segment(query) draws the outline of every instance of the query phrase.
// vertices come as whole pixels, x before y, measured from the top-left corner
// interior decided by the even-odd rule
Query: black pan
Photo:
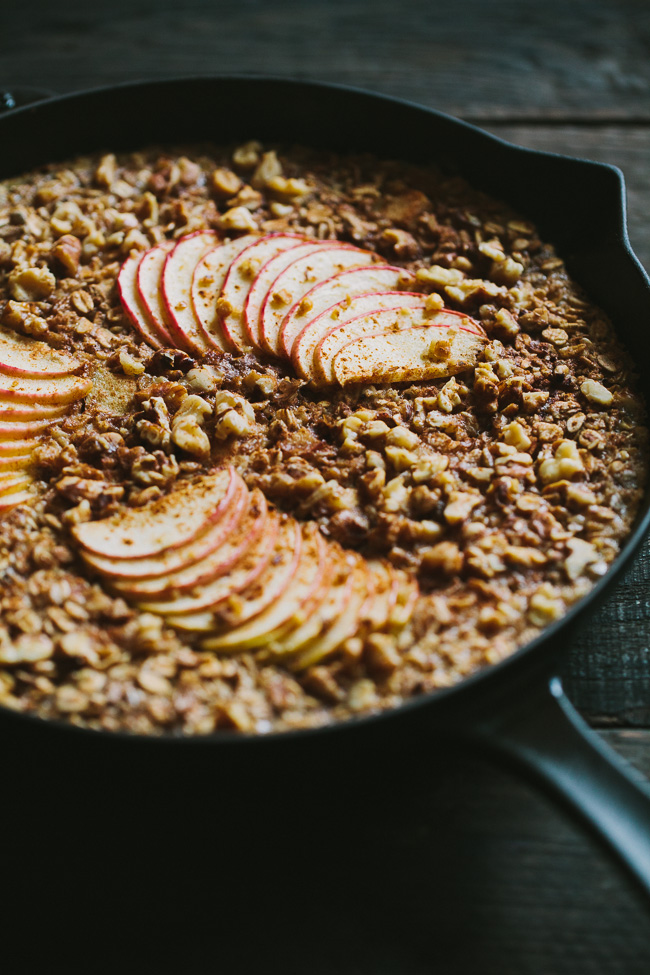
[[[188,79],[120,86],[47,100],[9,111],[0,120],[0,178],[15,175],[38,165],[97,150],[128,150],[152,144],[260,138],[269,141],[293,141],[336,150],[363,150],[416,162],[431,162],[465,176],[472,184],[506,201],[538,224],[542,237],[554,242],[572,274],[612,317],[618,333],[639,364],[650,361],[650,282],[631,250],[626,231],[623,175],[611,166],[515,147],[468,124],[428,109],[386,97],[335,86],[241,77]],[[329,756],[388,748],[393,762],[399,762],[399,747],[434,747],[446,737],[467,739],[515,763],[586,822],[611,848],[646,892],[650,893],[650,790],[582,721],[564,695],[557,671],[575,623],[599,603],[641,542],[650,521],[650,494],[646,493],[636,524],[615,564],[582,602],[514,656],[456,686],[412,701],[389,713],[346,722],[332,729],[259,736],[217,734],[201,739],[149,739],[91,732],[55,722],[48,723],[0,709],[0,731],[3,751],[12,753],[15,769],[33,768],[38,755],[40,772],[50,784],[64,770],[80,785],[95,771],[108,796],[116,769],[129,768],[140,783],[154,766],[172,779],[179,769],[193,769],[192,774],[225,776],[237,768],[240,779],[273,767],[294,785]],[[650,401],[650,375],[646,369],[642,377],[646,398]]]

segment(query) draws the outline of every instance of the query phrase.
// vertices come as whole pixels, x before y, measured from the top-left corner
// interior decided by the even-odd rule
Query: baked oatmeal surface
[[[33,457],[35,496],[4,514],[0,539],[0,703],[7,707],[96,729],[147,734],[207,734],[216,729],[263,732],[318,725],[399,705],[404,699],[449,685],[509,655],[561,616],[606,571],[631,528],[642,494],[647,462],[645,415],[633,368],[605,316],[568,277],[563,261],[530,223],[456,177],[398,162],[261,146],[253,141],[243,146],[171,149],[79,159],[0,184],[0,323],[7,329],[76,355],[93,381],[93,390],[41,436]],[[319,388],[271,356],[151,348],[134,329],[120,300],[116,278],[129,255],[207,228],[224,238],[287,232],[352,243],[415,275],[415,287],[436,306],[462,312],[481,324],[488,337],[476,367],[435,381]],[[132,508],[144,508],[199,474],[230,464],[279,511],[318,525],[323,537],[369,559],[383,558],[419,582],[420,594],[412,616],[400,632],[351,637],[328,658],[299,671],[283,665],[260,648],[232,655],[202,649],[196,640],[116,595],[81,559],[72,532],[76,526]]]

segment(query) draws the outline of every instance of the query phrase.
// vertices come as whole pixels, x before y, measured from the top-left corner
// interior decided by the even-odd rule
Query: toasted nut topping
[[[226,211],[221,217],[219,221],[219,225],[222,229],[227,230],[246,231],[253,232],[258,229],[258,225],[249,210],[244,206],[237,206]]]
[[[48,268],[29,267],[17,269],[9,275],[9,286],[12,296],[18,301],[37,301],[47,297],[53,292],[56,286],[56,278]]]
[[[410,450],[416,447],[420,442],[419,436],[404,426],[399,425],[388,431],[386,438],[386,443],[392,445]]]
[[[111,154],[107,154],[101,159],[100,163],[95,172],[95,182],[106,188],[110,188],[115,179],[117,170],[117,161],[115,155]]]
[[[303,180],[295,178],[286,179],[281,176],[276,176],[267,180],[266,184],[270,190],[281,197],[291,201],[302,200],[308,196],[312,191],[311,187]]]
[[[567,548],[570,553],[564,563],[565,570],[569,578],[573,581],[583,574],[585,569],[599,559],[598,554],[592,543],[580,538],[573,538],[567,542]]]
[[[513,315],[506,308],[500,308],[495,315],[495,322],[499,327],[499,331],[502,337],[513,337],[519,333],[519,325]]]
[[[506,444],[514,446],[519,451],[526,451],[531,447],[532,441],[521,424],[514,420],[504,428],[503,433],[504,440]]]
[[[430,571],[438,571],[450,576],[458,574],[461,570],[463,566],[463,556],[459,548],[455,543],[447,541],[442,541],[430,548],[425,550],[422,557],[422,564],[424,568]]]
[[[539,464],[538,474],[543,483],[550,484],[565,479],[569,479],[574,475],[584,470],[584,466],[577,445],[572,441],[564,440],[557,447],[553,458],[546,459]]]
[[[133,376],[141,375],[145,370],[144,363],[136,359],[123,349],[119,353],[119,361],[124,375]]]
[[[564,613],[564,605],[562,600],[558,596],[554,588],[549,583],[543,583],[531,598],[529,604],[528,617],[533,624],[539,626],[545,626],[557,619]]]
[[[260,163],[258,164],[252,179],[253,186],[264,186],[269,184],[273,179],[282,175],[282,167],[275,151],[268,151],[262,155]]]
[[[587,380],[581,384],[580,389],[583,395],[591,402],[597,405],[606,407],[611,405],[613,401],[613,395],[605,386],[598,382],[593,380]]]
[[[471,513],[474,508],[481,503],[482,499],[480,495],[465,492],[451,491],[449,502],[445,508],[444,513],[445,520],[450,524],[457,524],[465,520]]]
[[[214,191],[219,197],[228,198],[234,196],[241,187],[242,183],[239,177],[233,171],[223,168],[216,168],[211,176],[211,184]]]
[[[505,261],[497,262],[493,265],[491,272],[491,276],[496,283],[511,285],[518,281],[524,270],[524,266],[520,263],[509,257]]]
[[[260,143],[254,140],[246,143],[240,146],[234,151],[232,159],[234,164],[239,167],[245,169],[251,169],[259,163],[260,159],[259,153],[262,148]]]

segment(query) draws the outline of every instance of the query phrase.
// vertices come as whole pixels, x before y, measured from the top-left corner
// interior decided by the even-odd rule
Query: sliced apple
[[[262,332],[262,322],[261,315],[263,304],[274,281],[283,270],[298,258],[312,254],[324,248],[332,246],[332,242],[307,239],[304,243],[280,253],[270,259],[261,267],[253,280],[249,291],[247,295],[244,310],[244,327],[249,340],[258,351],[275,354],[265,342]]]
[[[283,252],[292,250],[307,240],[303,234],[267,234],[258,239],[237,255],[230,265],[223,283],[219,299],[223,309],[218,315],[219,325],[229,344],[235,351],[242,352],[257,345],[252,338],[252,333],[246,328],[244,312],[249,294],[256,277],[266,263]]]
[[[291,660],[290,667],[295,670],[301,670],[318,663],[332,654],[348,639],[358,634],[362,627],[361,610],[368,597],[368,592],[372,585],[372,578],[363,560],[359,556],[347,579],[341,583],[334,607],[330,617],[330,622],[314,640],[306,646]]]
[[[319,587],[327,555],[327,546],[323,537],[315,526],[302,526],[303,542],[299,563],[290,584],[278,598],[263,611],[247,621],[203,642],[202,647],[208,650],[216,650],[229,652],[247,650],[269,642],[295,620],[305,604],[309,602]]]
[[[298,255],[272,281],[261,306],[259,319],[260,339],[262,347],[276,356],[282,355],[281,342],[281,331],[282,321],[287,312],[306,295],[317,282],[331,277],[346,268],[367,265],[380,261],[377,255],[371,252],[343,244],[331,242],[302,257]]]
[[[399,589],[399,577],[391,565],[377,561],[370,561],[368,566],[374,581],[374,587],[360,611],[360,618],[373,630],[380,630],[386,626],[391,611],[397,601]]]
[[[137,293],[151,326],[152,334],[158,337],[161,347],[174,347],[174,342],[169,331],[169,318],[163,298],[162,289],[162,273],[168,254],[176,247],[176,242],[172,240],[166,240],[147,251],[142,257],[137,267],[136,280],[136,287]]]
[[[471,332],[448,327],[441,328],[434,325],[422,325],[399,330],[378,332],[352,341],[337,351],[333,358],[333,371],[335,380],[342,386],[354,383],[382,383],[426,380],[454,375],[476,365],[487,339]]]
[[[64,376],[56,379],[28,378],[20,376],[7,376],[0,373],[0,399],[14,403],[20,403],[39,404],[43,406],[53,406],[70,404],[86,396],[92,387],[92,381],[78,376]]]
[[[327,336],[351,322],[382,311],[413,308],[420,309],[424,307],[422,295],[405,292],[390,291],[384,292],[360,294],[341,301],[316,317],[304,328],[294,343],[292,361],[298,373],[306,379],[316,379],[319,373],[316,358],[318,348]]]
[[[243,546],[239,546],[239,556],[227,570],[205,583],[192,594],[182,594],[170,600],[155,602],[142,601],[139,605],[143,609],[165,615],[172,624],[179,628],[193,629],[195,617],[208,611],[212,620],[215,612],[229,599],[252,586],[266,569],[275,553],[279,538],[280,518],[276,512],[269,512],[265,524],[264,531],[251,540],[246,550],[242,551]]]
[[[170,597],[174,600],[174,612],[181,612],[178,598],[185,598],[188,594],[193,598],[195,591],[230,571],[257,546],[258,537],[271,530],[270,517],[265,497],[260,491],[254,491],[246,498],[247,506],[242,517],[234,519],[230,516],[222,518],[214,528],[204,536],[221,534],[220,542],[214,537],[208,541],[212,549],[200,559],[194,559],[198,543],[175,550],[180,555],[184,555],[191,560],[177,570],[152,577],[137,577],[114,581],[113,586],[119,591],[137,599],[158,600],[164,595],[165,601],[162,605],[170,606]]]
[[[36,439],[29,438],[24,440],[14,439],[0,439],[0,460],[12,458],[19,456],[30,456],[37,443]]]
[[[285,658],[296,653],[312,643],[332,622],[342,609],[351,579],[359,558],[356,553],[343,550],[336,542],[329,545],[329,557],[323,577],[323,586],[315,595],[314,604],[309,614],[297,627],[289,629],[286,633],[280,634],[267,644],[266,653],[273,658]]]
[[[419,326],[434,326],[442,330],[453,328],[472,335],[477,334],[484,340],[485,334],[472,320],[448,311],[428,312],[426,306],[426,297],[416,298],[403,305],[354,317],[335,326],[319,340],[313,354],[312,377],[316,383],[326,384],[336,382],[332,363],[338,351],[355,339],[383,332],[391,332]],[[432,333],[432,342],[436,338]]]
[[[207,347],[201,328],[201,324],[195,312],[191,297],[192,281],[195,270],[201,258],[217,244],[218,239],[215,232],[207,230],[192,233],[180,238],[173,249],[168,253],[163,267],[161,284],[162,296],[168,316],[168,329],[175,344],[186,351],[201,354]]]
[[[24,473],[13,471],[7,471],[0,474],[0,496],[3,497],[22,491],[30,487],[34,480],[28,475]]]
[[[8,456],[0,455],[0,475],[10,471],[15,471],[24,470],[31,466],[31,453],[26,454],[10,455]]]
[[[377,264],[346,269],[316,284],[305,294],[303,298],[291,307],[282,321],[280,345],[282,354],[286,357],[292,359],[296,342],[304,329],[320,315],[334,306],[338,306],[343,299],[351,298],[373,292],[406,292],[415,282],[415,277],[404,269],[389,265]]]
[[[37,401],[30,403],[15,402],[0,396],[0,415],[4,421],[26,422],[44,420],[55,420],[68,415],[68,406],[57,406],[43,405]]]
[[[230,485],[237,475],[232,468],[218,470],[191,481],[178,483],[171,493],[143,507],[118,512],[108,518],[75,526],[72,534],[85,551],[111,559],[140,559],[160,555],[168,549],[177,549],[191,542],[204,532],[222,516]]]
[[[16,422],[0,420],[0,447],[4,442],[15,441],[23,443],[26,441],[37,437],[45,431],[57,421],[54,419],[46,419],[36,421]]]
[[[137,586],[152,583],[153,593],[158,594],[157,580],[172,573],[186,569],[210,555],[222,546],[239,527],[249,508],[250,498],[246,487],[237,474],[235,492],[223,501],[223,512],[207,530],[201,533],[191,542],[178,548],[170,549],[147,558],[131,559],[118,559],[102,556],[86,551],[81,553],[88,564],[107,577],[107,581],[114,587],[121,586],[121,591],[127,594]]]
[[[34,497],[32,491],[27,490],[0,496],[0,514],[4,514],[21,504],[32,501]]]
[[[120,270],[117,279],[118,294],[127,317],[141,338],[154,348],[162,348],[165,344],[153,326],[151,319],[137,289],[137,274],[144,255],[143,253],[133,253],[127,259]]]
[[[166,620],[175,627],[196,632],[214,633],[218,629],[241,624],[250,619],[274,603],[291,583],[297,569],[302,545],[302,537],[297,521],[286,517],[281,522],[277,541],[269,562],[263,572],[256,576],[252,584],[237,594],[232,594],[226,600],[220,600],[215,607],[219,613],[219,621],[215,617],[215,613],[208,608],[205,612],[200,612],[183,615],[169,615]]]
[[[212,248],[198,262],[193,274],[191,286],[191,299],[195,314],[199,322],[201,334],[209,347],[213,347],[221,351],[228,351],[229,345],[221,329],[217,313],[217,304],[223,284],[231,264],[236,257],[259,238],[255,235],[246,235],[243,237],[227,241]]]
[[[53,349],[44,342],[32,340],[0,328],[0,372],[8,375],[34,379],[55,379],[79,373],[83,368],[83,363],[67,353]]]

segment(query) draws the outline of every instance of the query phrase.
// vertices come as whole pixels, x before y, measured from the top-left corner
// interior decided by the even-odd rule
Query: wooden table
[[[419,0],[399,4],[385,0],[319,0],[303,5],[287,0],[216,3],[211,0],[118,0],[94,7],[88,0],[70,0],[62,6],[37,0],[3,9],[0,30],[0,88],[32,86],[58,93],[127,80],[205,73],[251,72],[346,83],[404,97],[468,119],[513,142],[614,163],[625,172],[628,188],[630,237],[642,262],[650,268],[650,6],[646,0],[502,0],[448,4]],[[347,810],[356,840],[329,869],[341,869],[343,891],[338,913],[317,898],[318,875],[329,866],[318,862],[318,836],[298,854],[313,859],[312,886],[299,890],[286,912],[286,930],[270,934],[264,969],[244,960],[247,951],[229,957],[230,972],[284,971],[288,975],[399,975],[466,972],[502,975],[646,975],[650,969],[650,910],[594,844],[536,791],[481,758],[445,746],[407,766],[417,782],[400,781],[410,799],[391,822],[382,822],[380,809]],[[563,674],[571,699],[611,744],[640,769],[650,775],[650,549],[646,543],[631,572],[575,640]],[[192,933],[184,967],[162,948],[156,971],[214,972],[224,944],[211,945]],[[257,915],[274,888],[272,876],[261,897],[253,882],[246,893]],[[302,966],[288,946],[297,940],[319,960]],[[219,134],[219,105],[206,113],[206,136]],[[307,923],[298,905],[311,898],[322,922]],[[104,945],[103,958],[120,958],[119,937]],[[179,929],[193,928],[192,912],[182,909]],[[125,964],[123,972],[154,970]]]

